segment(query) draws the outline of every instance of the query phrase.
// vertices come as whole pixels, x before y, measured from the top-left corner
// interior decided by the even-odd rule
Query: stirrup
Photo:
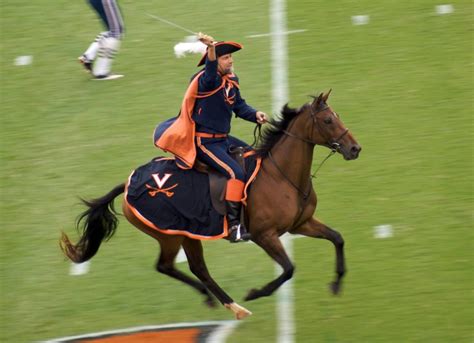
[[[242,233],[241,230],[242,226],[243,225],[239,224],[238,225],[234,225],[230,228],[230,232],[228,236],[230,242],[233,243],[244,242],[250,240],[251,236],[250,233],[246,232]]]

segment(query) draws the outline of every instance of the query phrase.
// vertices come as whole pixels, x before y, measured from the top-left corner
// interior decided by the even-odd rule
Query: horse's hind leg
[[[344,241],[340,233],[328,227],[314,218],[310,218],[310,219],[297,228],[290,231],[293,234],[299,234],[311,237],[327,239],[334,244],[336,251],[336,278],[330,285],[333,294],[338,294],[341,288],[342,279],[346,271],[344,252]]]
[[[256,299],[265,296],[269,296],[285,282],[293,276],[294,271],[294,267],[285,250],[278,236],[271,234],[267,235],[262,235],[251,238],[253,241],[265,250],[267,254],[277,262],[283,269],[283,273],[277,278],[270,282],[260,289],[251,289],[245,298],[246,301]]]
[[[183,242],[183,247],[185,251],[190,269],[203,283],[225,307],[231,310],[235,315],[236,319],[242,319],[252,314],[251,312],[234,302],[232,298],[222,290],[218,284],[213,279],[210,275],[204,259],[201,241],[197,240],[193,240],[189,238],[185,238]]]
[[[207,288],[200,282],[192,278],[175,268],[175,264],[174,262],[182,243],[182,238],[180,237],[167,237],[164,239],[160,239],[159,241],[161,248],[160,255],[156,264],[156,270],[161,273],[183,282],[189,285],[206,297],[205,302],[207,306],[212,307],[216,306],[214,298]]]
[[[158,260],[156,266],[157,271],[183,282],[189,285],[197,290],[206,297],[205,301],[208,306],[213,307],[215,306],[215,302],[211,294],[202,283],[188,276],[175,268],[174,262],[185,237],[167,235],[151,229],[140,221],[129,208],[124,200],[122,208],[124,216],[129,220],[129,222],[139,229],[159,242],[161,248],[161,252]]]

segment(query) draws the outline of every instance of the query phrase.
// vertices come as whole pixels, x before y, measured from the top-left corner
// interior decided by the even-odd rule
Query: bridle
[[[311,128],[311,136],[309,140],[303,137],[300,137],[292,133],[287,130],[283,130],[283,133],[286,135],[297,139],[312,145],[318,144],[313,140],[313,134],[315,125],[322,137],[324,137],[323,133],[318,122],[317,114],[318,114],[330,108],[327,106],[316,112],[314,111],[313,106],[309,104],[311,112],[311,117],[312,121]],[[347,127],[342,134],[335,140],[331,139],[326,139],[327,142],[324,145],[331,149],[333,153],[337,152],[340,148],[339,141],[350,131]]]
[[[294,188],[303,196],[303,200],[306,200],[309,196],[311,192],[311,179],[316,178],[316,174],[327,160],[338,151],[340,150],[340,140],[350,131],[347,127],[342,134],[336,139],[327,138],[323,133],[318,122],[317,114],[321,113],[329,108],[328,106],[325,107],[316,112],[314,111],[313,106],[309,104],[311,112],[311,117],[312,121],[311,126],[311,135],[310,139],[305,138],[299,136],[292,133],[288,130],[282,130],[283,133],[288,136],[297,139],[313,146],[317,144],[313,139],[313,133],[315,127],[323,138],[326,138],[326,142],[324,145],[331,149],[331,150],[324,160],[322,161],[314,173],[311,174],[309,179],[308,190],[305,192],[300,189],[291,179],[287,177],[285,173],[283,172],[274,159],[270,151],[268,151],[268,156],[270,160],[279,172],[290,185]]]

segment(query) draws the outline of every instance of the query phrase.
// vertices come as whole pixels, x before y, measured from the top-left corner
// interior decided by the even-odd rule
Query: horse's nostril
[[[354,158],[357,158],[361,150],[361,147],[359,145],[355,145],[351,147],[351,153]]]
[[[352,146],[351,151],[354,152],[358,152],[362,149],[358,146]]]

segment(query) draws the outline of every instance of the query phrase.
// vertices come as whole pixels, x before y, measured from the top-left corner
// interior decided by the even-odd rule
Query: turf
[[[345,236],[348,270],[343,296],[330,296],[326,285],[333,278],[334,252],[329,243],[304,238],[293,241],[296,272],[293,281],[295,296],[295,342],[469,342],[473,340],[473,290],[472,101],[472,2],[453,1],[454,14],[436,16],[433,1],[347,1],[335,2],[289,0],[287,4],[288,28],[308,30],[288,37],[290,106],[298,107],[318,92],[333,88],[330,103],[364,147],[358,161],[348,162],[333,156],[320,171],[314,183],[320,199],[316,216]],[[73,219],[82,211],[78,197],[99,197],[126,179],[132,169],[161,153],[152,146],[151,135],[155,124],[176,114],[188,79],[196,70],[197,56],[175,59],[172,49],[186,34],[147,17],[146,13],[158,15],[195,30],[242,42],[246,48],[234,56],[244,96],[249,103],[269,113],[271,108],[271,45],[268,37],[246,38],[269,30],[269,3],[244,0],[225,4],[215,0],[197,4],[193,1],[121,2],[128,31],[113,69],[126,77],[111,82],[91,82],[75,60],[102,28],[85,2],[8,0],[1,2],[1,197],[1,279],[0,342],[29,342],[70,335],[135,326],[191,321],[232,319],[226,309],[208,310],[194,291],[152,270],[159,250],[155,242],[122,220],[116,236],[101,248],[86,276],[69,277],[69,263],[63,259],[57,244],[61,229],[76,238]],[[274,277],[273,263],[255,245],[233,245],[223,242],[205,243],[206,257],[213,276],[237,301],[249,289],[264,284]],[[227,342],[272,342],[276,340],[275,296],[244,304],[255,314],[240,325]],[[233,133],[251,142],[253,125],[234,120]],[[373,226],[390,223],[395,235],[386,240],[374,239]],[[370,14],[370,25],[352,26],[351,15]],[[21,55],[33,55],[32,65],[15,67],[13,60]],[[325,155],[323,148],[317,148],[314,168]]]

